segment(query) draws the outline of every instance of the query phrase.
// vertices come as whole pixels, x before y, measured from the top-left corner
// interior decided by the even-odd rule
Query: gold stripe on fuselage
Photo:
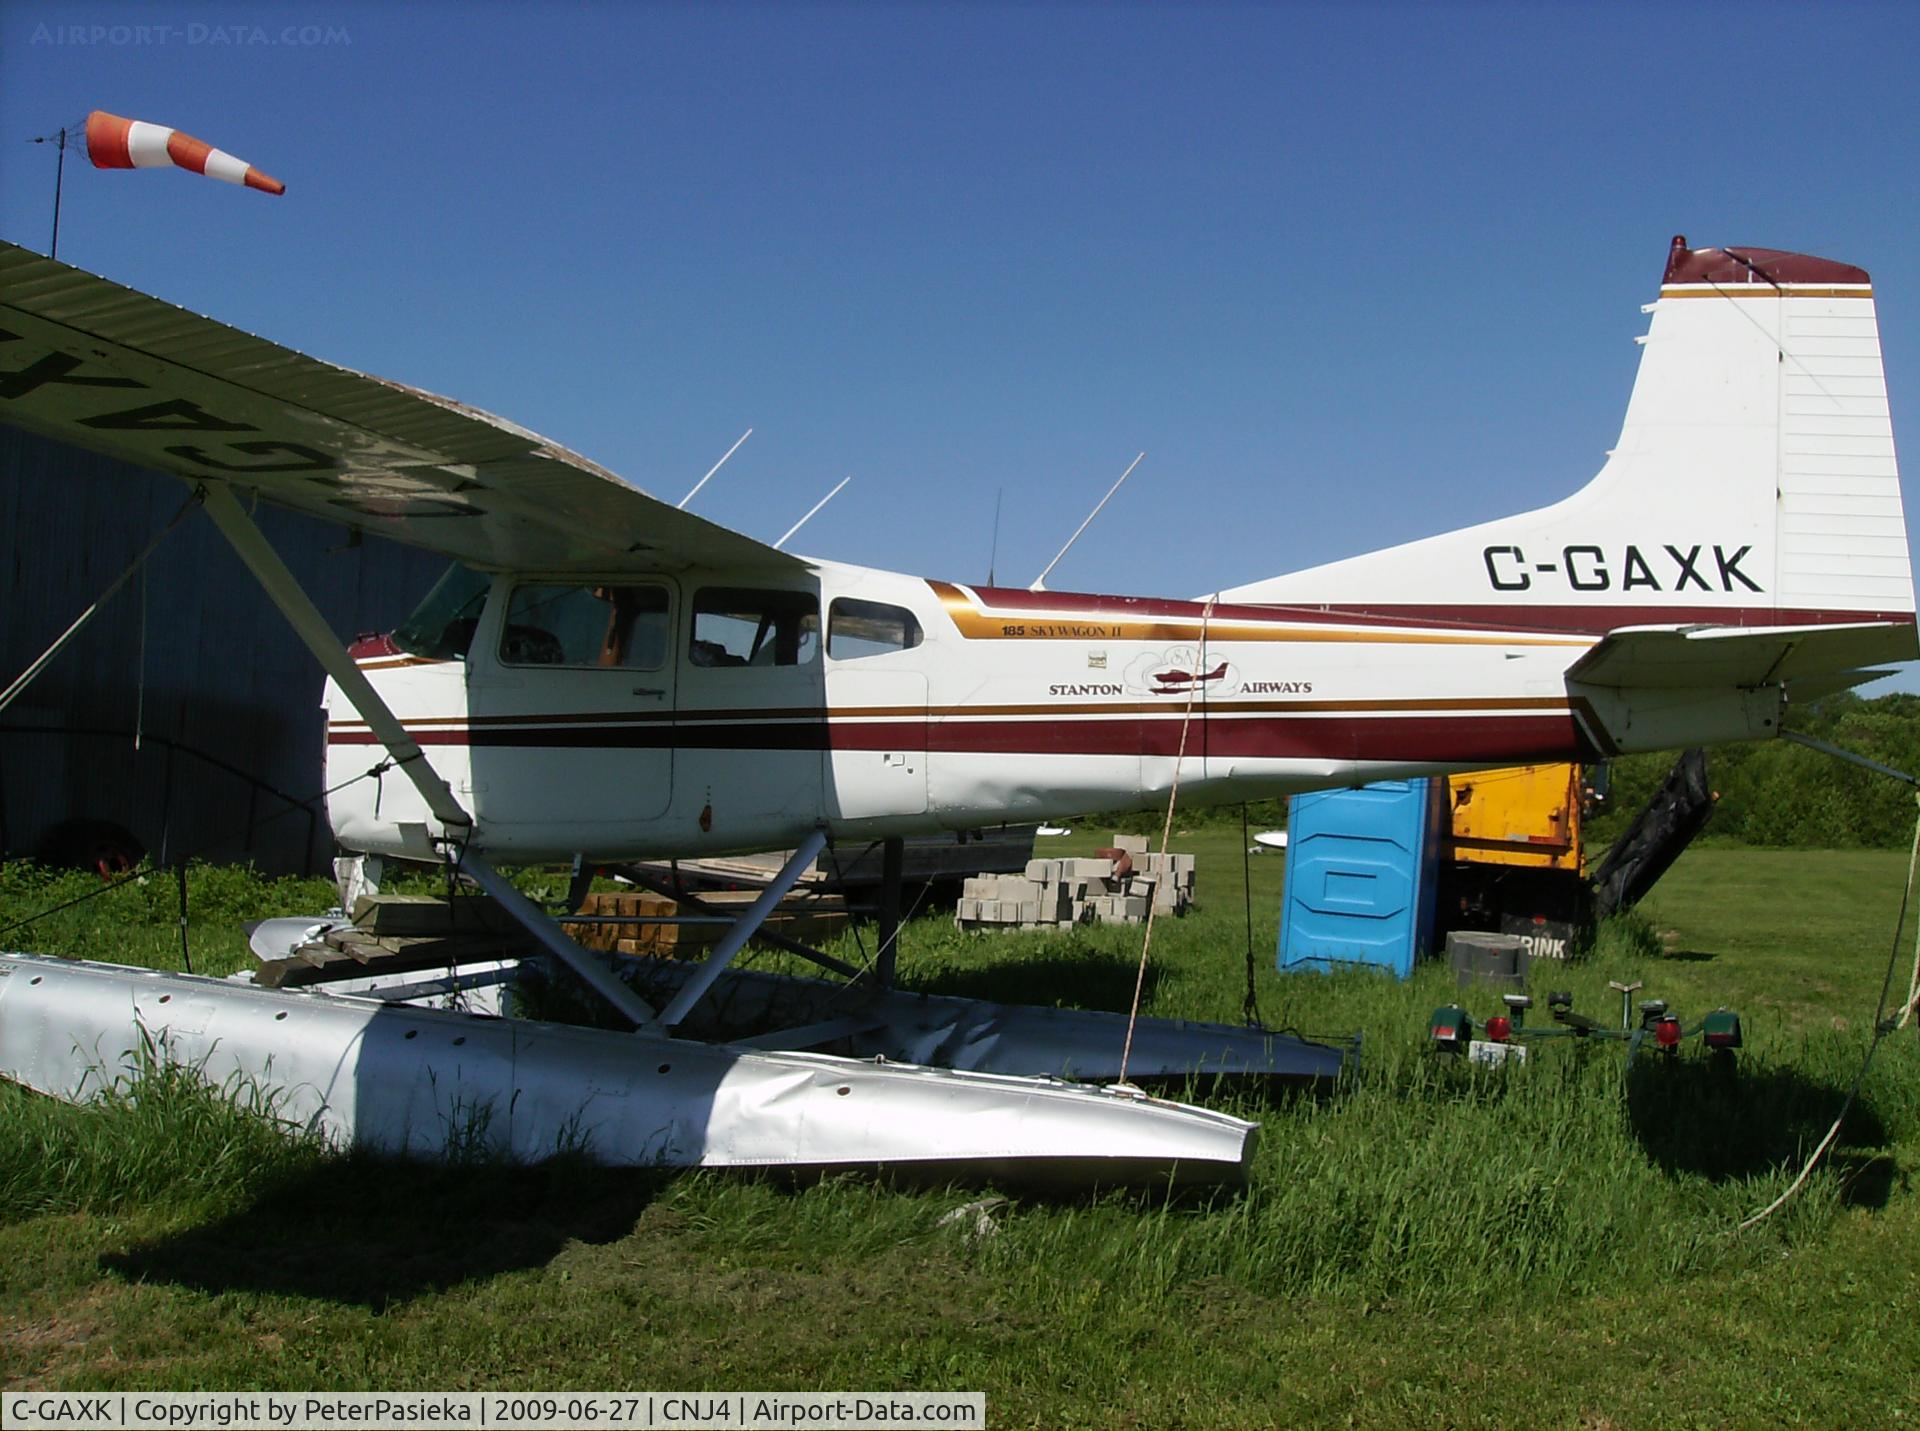
[[[1203,630],[1209,643],[1245,642],[1569,647],[1588,648],[1598,639],[1588,636],[1517,636],[1478,631],[1469,633],[1261,623],[1206,618],[1198,604],[1192,617],[1117,618],[1111,615],[989,615],[975,598],[953,583],[928,580],[962,637],[972,640],[1124,641],[1159,642],[1198,640]]]

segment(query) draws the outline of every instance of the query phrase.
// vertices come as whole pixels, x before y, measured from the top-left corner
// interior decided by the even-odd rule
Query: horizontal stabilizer
[[[1876,663],[1912,660],[1918,654],[1914,626],[1900,623],[1860,623],[1843,625],[1748,627],[1702,625],[1629,627],[1612,631],[1567,671],[1568,683],[1611,688],[1688,688],[1793,683],[1801,694],[1832,692],[1881,673],[1864,669]]]
[[[1896,673],[1896,668],[1883,667],[1834,672],[1824,676],[1807,676],[1796,679],[1791,686],[1793,694],[1797,701],[1807,702],[1841,691],[1851,689]]]

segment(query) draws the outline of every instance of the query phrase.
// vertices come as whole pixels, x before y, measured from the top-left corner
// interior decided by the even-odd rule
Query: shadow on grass
[[[1797,1167],[1824,1136],[1845,1102],[1845,1090],[1784,1068],[1753,1072],[1692,1059],[1666,1064],[1657,1056],[1639,1061],[1628,1076],[1627,1102],[1632,1130],[1651,1158],[1667,1173],[1701,1176],[1717,1182]],[[1883,1207],[1901,1170],[1886,1151],[1892,1134],[1865,1095],[1854,1102],[1840,1135],[1841,1148],[1829,1161],[1842,1177],[1841,1201],[1846,1206]]]
[[[1131,1007],[1138,973],[1138,956],[1081,949],[977,967],[950,967],[913,971],[909,982],[914,992],[1019,1004],[1068,1007],[1123,1013]],[[1142,988],[1143,1005],[1169,974],[1150,961]]]
[[[537,1165],[417,1163],[368,1155],[346,1155],[267,1189],[242,1212],[101,1258],[102,1267],[134,1281],[163,1281],[212,1293],[242,1291],[301,1296],[366,1306],[376,1312],[467,1281],[544,1265],[572,1239],[601,1245],[624,1237],[671,1180],[668,1174],[599,1166],[581,1158],[559,1157]]]
[[[1715,952],[1695,949],[1664,950],[1653,958],[1674,962],[1697,963],[1712,962],[1720,956]]]

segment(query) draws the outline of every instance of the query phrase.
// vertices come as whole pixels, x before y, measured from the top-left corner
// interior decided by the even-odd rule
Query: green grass
[[[1535,975],[1534,993],[1564,985],[1587,1012],[1614,1017],[1608,978],[1638,979],[1688,1017],[1725,1002],[1745,1015],[1748,1047],[1732,1080],[1694,1058],[1625,1068],[1619,1045],[1542,1044],[1524,1070],[1474,1070],[1426,1051],[1426,1014],[1456,996],[1443,969],[1429,964],[1404,984],[1364,974],[1283,977],[1271,969],[1282,860],[1252,859],[1256,997],[1270,1024],[1365,1036],[1359,1071],[1331,1097],[1217,1102],[1263,1122],[1262,1144],[1246,1190],[1172,1202],[1138,1195],[1007,1202],[990,1237],[970,1238],[938,1220],[977,1191],[894,1189],[851,1178],[798,1189],[732,1177],[640,1175],[564,1161],[531,1168],[327,1156],[173,1079],[157,1094],[81,1111],[0,1089],[0,1381],[66,1387],[984,1388],[994,1425],[1533,1424],[1606,1426],[1886,1423],[1920,1414],[1920,1203],[1909,1171],[1920,1156],[1920,1038],[1910,1031],[1884,1046],[1831,1163],[1783,1213],[1745,1235],[1735,1225],[1782,1189],[1837,1110],[1865,1048],[1905,871],[1905,853],[1696,850],[1685,857],[1638,918],[1608,928],[1592,961]],[[1133,989],[1139,930],[964,936],[936,914],[903,935],[902,975],[916,987],[1125,1010]],[[1201,910],[1156,927],[1146,1013],[1237,1021],[1244,996],[1246,934],[1238,829],[1212,827],[1174,841],[1201,854]],[[49,951],[177,968],[172,884],[114,892],[7,941]],[[195,966],[223,972],[246,957],[233,920],[325,904],[325,885],[253,887],[226,872],[196,872]],[[0,869],[0,924],[74,886]],[[1065,853],[1102,842],[1097,832],[1057,842]]]

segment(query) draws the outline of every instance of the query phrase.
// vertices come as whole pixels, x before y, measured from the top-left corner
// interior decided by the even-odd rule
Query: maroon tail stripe
[[[1214,607],[1209,618],[1213,623],[1283,620],[1308,625],[1454,626],[1496,631],[1531,631],[1599,635],[1622,626],[1676,624],[1752,626],[1879,623],[1914,625],[1913,612],[1748,606],[1618,604],[1474,603],[1435,604],[1369,603],[1352,605],[1222,604]],[[976,587],[972,590],[990,610],[1027,613],[1083,614],[1135,619],[1169,618],[1202,620],[1204,602]]]

